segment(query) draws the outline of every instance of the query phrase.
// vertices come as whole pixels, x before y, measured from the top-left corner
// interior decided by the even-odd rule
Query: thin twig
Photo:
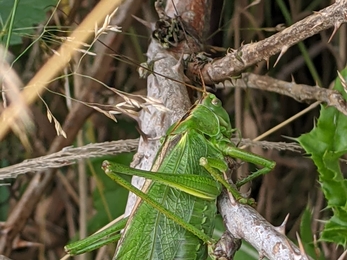
[[[251,73],[242,73],[242,77],[239,79],[234,79],[229,82],[221,83],[217,86],[222,87],[250,88],[274,92],[279,94],[288,96],[300,102],[309,102],[318,101],[326,103],[329,106],[333,106],[337,109],[343,114],[347,115],[347,103],[342,96],[338,91],[327,88],[323,88],[316,86],[311,86],[303,84],[297,84],[294,82],[289,82],[275,79],[271,77],[267,76],[258,75]]]

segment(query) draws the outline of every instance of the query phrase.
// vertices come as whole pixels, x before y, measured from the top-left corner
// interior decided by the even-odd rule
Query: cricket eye
[[[213,99],[212,99],[211,103],[213,104],[211,105],[217,106],[221,106],[221,101],[219,99],[215,98]]]

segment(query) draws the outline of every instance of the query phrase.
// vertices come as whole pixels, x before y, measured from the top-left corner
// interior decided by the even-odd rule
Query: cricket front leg
[[[263,168],[258,170],[247,177],[241,180],[236,183],[236,187],[238,188],[258,177],[267,173],[271,171],[275,166],[275,162],[271,160],[269,160],[253,153],[245,151],[234,146],[228,143],[224,143],[219,146],[219,147],[223,153],[224,154],[230,157],[242,160],[256,165],[260,165],[264,167]]]
[[[226,181],[223,175],[226,171],[225,163],[223,163],[223,161],[219,159],[202,157],[200,159],[200,165],[206,169],[216,181],[223,185],[234,198],[234,199],[243,204],[247,204],[253,206],[255,204],[253,199],[249,199],[242,196],[240,192],[238,191],[237,187],[230,184]]]

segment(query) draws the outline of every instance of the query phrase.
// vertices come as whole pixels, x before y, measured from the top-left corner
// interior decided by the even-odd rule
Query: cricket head
[[[185,115],[179,122],[175,124],[168,130],[168,134],[178,134],[189,131],[194,129],[196,131],[217,140],[226,139],[230,140],[233,130],[231,127],[229,116],[225,109],[222,107],[222,103],[215,95],[210,93],[206,93],[203,98],[196,102],[194,107],[187,113]]]
[[[230,139],[233,131],[231,125],[229,116],[225,109],[223,108],[222,103],[214,94],[208,93],[207,93],[205,97],[201,102],[201,105],[205,106],[215,114],[219,121],[220,129],[221,134],[225,137],[229,139]]]

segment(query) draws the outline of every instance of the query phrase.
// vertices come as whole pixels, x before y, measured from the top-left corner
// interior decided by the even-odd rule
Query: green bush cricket
[[[184,117],[169,129],[156,158],[155,164],[159,172],[152,173],[105,161],[102,166],[109,177],[141,198],[126,224],[124,220],[116,227],[101,234],[97,234],[97,246],[93,238],[76,242],[65,247],[68,254],[73,255],[92,249],[120,238],[116,254],[114,259],[165,259],[206,259],[208,254],[213,251],[214,242],[211,237],[214,227],[214,221],[217,211],[216,200],[223,187],[227,188],[234,198],[243,203],[251,203],[252,201],[241,196],[236,187],[241,186],[256,177],[270,171],[276,166],[274,162],[237,148],[230,140],[233,131],[228,114],[223,108],[220,100],[214,94],[206,93]],[[237,183],[235,187],[229,185],[223,175],[228,169],[226,157],[236,158],[264,167]],[[118,175],[120,174],[133,175],[148,178],[146,187],[141,191],[135,188]],[[114,229],[118,231],[125,227],[123,234],[114,235]]]

